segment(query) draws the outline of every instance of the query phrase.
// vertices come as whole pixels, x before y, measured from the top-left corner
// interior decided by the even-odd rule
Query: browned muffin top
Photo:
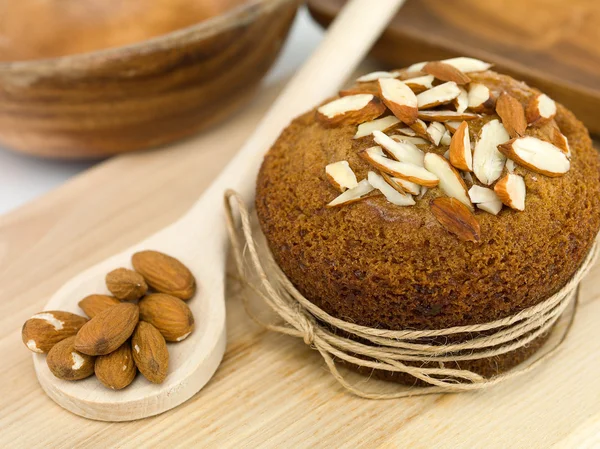
[[[503,317],[543,300],[561,288],[580,265],[600,228],[600,163],[585,128],[570,112],[525,84],[488,70],[483,62],[458,59],[459,63],[419,65],[405,70],[370,75],[340,95],[358,97],[314,110],[294,120],[267,154],[258,177],[256,203],[260,223],[277,263],[305,297],[336,317],[376,328],[435,328],[484,322]],[[410,95],[398,95],[397,81],[416,93],[422,92],[417,108],[412,108]],[[487,140],[510,159],[477,146]],[[400,149],[391,144],[389,137],[403,143]],[[473,155],[473,172],[469,172],[468,156]],[[336,207],[327,206],[344,192]],[[468,135],[472,145],[467,146],[461,129]],[[379,128],[374,137],[369,131]],[[424,162],[419,166],[419,151]]]

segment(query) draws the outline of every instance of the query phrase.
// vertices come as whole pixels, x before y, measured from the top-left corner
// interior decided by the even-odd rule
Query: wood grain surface
[[[600,31],[600,3],[596,0],[500,0],[492,1],[470,0],[408,0],[373,50],[373,56],[391,66],[402,67],[414,62],[466,55],[495,63],[500,70],[539,88],[568,107],[596,134],[600,134]],[[322,24],[328,24],[346,0],[309,0],[308,4],[314,17]]]
[[[600,342],[600,265],[593,268],[581,291],[582,303],[571,334],[559,355],[534,373],[486,391],[455,395],[442,395],[383,402],[364,400],[348,395],[329,374],[318,354],[296,339],[270,333],[252,323],[241,306],[239,286],[231,274],[227,297],[227,350],[222,365],[207,386],[187,403],[159,416],[129,423],[107,423],[85,420],[62,409],[44,394],[36,380],[31,356],[20,340],[20,328],[24,320],[39,310],[61,284],[85,268],[155,232],[181,215],[199,196],[251,132],[277,90],[269,89],[234,119],[198,137],[167,149],[119,156],[91,170],[49,194],[0,219],[0,407],[0,447],[14,448],[133,447],[173,448],[180,447],[243,448],[247,447],[450,448],[569,448],[592,447],[600,442],[600,385],[598,381]],[[364,382],[366,378],[354,377],[354,381]]]
[[[128,46],[57,58],[12,62],[0,62],[0,144],[6,147],[41,156],[86,158],[103,156],[157,146],[188,136],[221,120],[250,98],[258,84],[275,59],[285,39],[300,0],[248,0],[242,7],[231,10],[225,14],[173,33]]]

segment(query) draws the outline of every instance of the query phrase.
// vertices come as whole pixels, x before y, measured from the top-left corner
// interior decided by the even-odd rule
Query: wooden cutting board
[[[571,109],[588,127],[593,134],[600,134],[600,0],[408,0],[373,50],[373,56],[393,67],[402,67],[414,62],[466,55],[494,63],[498,69],[539,88]],[[329,24],[346,0],[307,0],[312,14],[321,24]]]
[[[360,399],[345,392],[330,375],[319,355],[300,340],[267,332],[252,322],[246,315],[240,302],[240,288],[231,275],[227,297],[227,351],[222,365],[207,386],[187,403],[156,417],[125,423],[110,423],[87,420],[62,409],[44,394],[36,379],[31,356],[20,340],[21,323],[42,308],[50,294],[81,270],[133,244],[174,220],[201,194],[250,133],[275,96],[277,88],[271,88],[228,123],[170,148],[116,157],[79,176],[53,192],[0,219],[0,447],[13,448],[51,447],[56,448],[91,447],[197,447],[350,448],[399,447],[422,448],[502,448],[591,447],[600,442],[600,356],[600,265],[595,266],[582,287],[582,304],[571,334],[558,356],[531,374],[486,391],[455,395],[439,395],[379,402]]]

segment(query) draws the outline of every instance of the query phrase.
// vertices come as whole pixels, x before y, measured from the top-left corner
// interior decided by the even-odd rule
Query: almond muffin
[[[600,161],[585,127],[564,107],[530,86],[492,71],[489,64],[469,58],[455,58],[447,61],[416,64],[404,70],[367,74],[335,98],[295,119],[283,132],[265,157],[257,180],[256,207],[260,225],[276,262],[304,297],[337,318],[373,328],[400,329],[435,329],[483,323],[507,317],[542,301],[560,290],[579,268],[600,229]],[[511,368],[535,352],[546,336],[526,347],[492,359],[462,362],[460,366],[490,376]],[[387,377],[408,383],[412,379],[387,373]]]

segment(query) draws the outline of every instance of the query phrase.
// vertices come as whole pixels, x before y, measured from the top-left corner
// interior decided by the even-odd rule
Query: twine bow
[[[261,259],[253,236],[249,213],[240,195],[229,189],[225,194],[225,207],[228,230],[238,271],[244,285],[255,291],[270,308],[284,320],[284,325],[264,323],[251,312],[246,295],[242,295],[246,310],[253,320],[270,330],[299,338],[319,351],[332,375],[344,387],[357,396],[372,399],[388,399],[439,393],[458,392],[485,388],[522,375],[532,370],[556,353],[568,334],[575,313],[579,283],[591,268],[598,256],[598,244],[597,239],[577,272],[560,291],[538,304],[509,317],[486,323],[432,330],[388,330],[365,327],[333,317],[312,303],[299,292],[271,258]],[[510,352],[525,346],[550,330],[567,308],[573,302],[567,325],[557,342],[545,353],[526,365],[488,379],[467,369],[446,368],[445,363],[488,358]],[[412,388],[390,393],[369,392],[349,383],[337,369],[335,358],[362,367],[392,372],[406,373],[428,384],[429,388]],[[452,336],[459,334],[474,336],[457,343],[435,344],[430,341],[431,337]],[[245,246],[242,246],[233,215],[234,204],[238,209]],[[253,269],[261,284],[255,285],[246,274],[246,267]],[[354,340],[334,333],[332,329],[338,329],[361,340]],[[265,263],[269,266],[270,275],[266,274]],[[430,362],[437,362],[438,367],[432,367]],[[245,256],[247,249],[248,263]]]

